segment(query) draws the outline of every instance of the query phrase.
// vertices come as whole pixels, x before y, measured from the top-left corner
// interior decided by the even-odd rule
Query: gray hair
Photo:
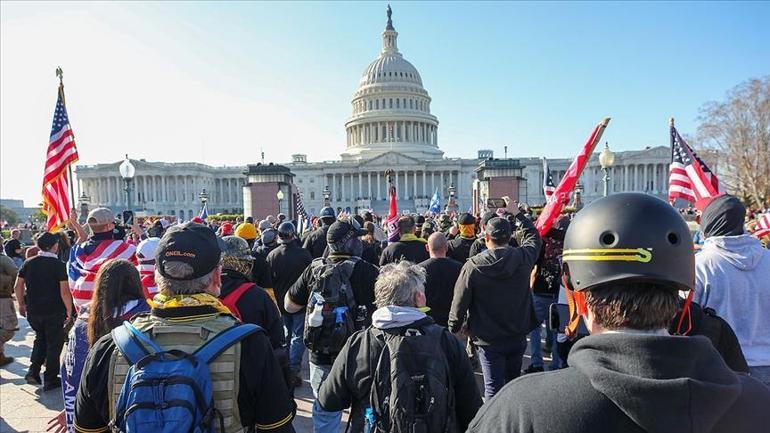
[[[216,269],[205,275],[191,280],[173,279],[176,278],[186,278],[194,273],[194,269],[187,263],[175,261],[170,261],[163,264],[165,273],[171,277],[164,277],[156,268],[155,275],[155,281],[161,293],[168,296],[203,293],[211,283]]]
[[[394,264],[389,264],[380,268],[380,272],[375,284],[375,302],[378,308],[380,308],[390,305],[411,307],[415,306],[415,295],[418,293],[424,293],[425,278],[425,269],[409,261],[404,260]]]

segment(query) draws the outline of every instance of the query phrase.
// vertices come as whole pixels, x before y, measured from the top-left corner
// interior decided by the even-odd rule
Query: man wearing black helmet
[[[292,314],[285,311],[283,301],[285,294],[311,262],[312,258],[309,252],[297,244],[295,226],[290,222],[283,222],[278,227],[278,247],[269,253],[267,259],[271,272],[275,294],[281,311],[289,345],[289,367],[291,371],[293,383],[290,385],[299,386],[303,383],[300,377],[301,363],[305,348],[302,338],[304,326],[304,311]]]
[[[508,385],[477,414],[468,431],[489,433],[546,431],[553,432],[755,432],[770,424],[770,390],[753,378],[731,372],[707,338],[670,336],[666,329],[678,309],[678,290],[691,290],[696,280],[693,249],[687,225],[675,209],[657,198],[640,193],[621,193],[597,200],[576,215],[565,235],[563,262],[564,282],[573,295],[573,304],[592,334],[575,343],[569,357],[570,368],[548,373],[527,375]]]
[[[321,257],[326,249],[327,243],[326,237],[330,226],[336,219],[336,214],[333,208],[326,206],[321,210],[320,214],[321,226],[309,234],[305,239],[302,247],[309,251],[313,259]]]

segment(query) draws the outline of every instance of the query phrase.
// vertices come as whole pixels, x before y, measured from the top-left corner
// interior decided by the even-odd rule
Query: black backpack
[[[346,341],[360,326],[356,327],[356,318],[358,313],[350,280],[354,267],[359,259],[355,256],[341,262],[329,263],[323,258],[316,259],[312,264],[313,286],[310,292],[306,312],[303,340],[309,350],[319,354],[334,355],[339,353]]]
[[[457,424],[455,416],[455,397],[448,362],[441,345],[444,329],[438,326],[427,326],[415,328],[402,328],[395,333],[372,328],[373,340],[384,344],[372,376],[372,382],[369,399],[369,407],[365,413],[366,432],[383,433],[453,433],[457,431]]]

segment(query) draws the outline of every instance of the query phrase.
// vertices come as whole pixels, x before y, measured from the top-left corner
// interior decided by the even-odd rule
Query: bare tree
[[[735,87],[728,92],[724,101],[714,101],[704,104],[700,110],[697,138],[700,145],[715,163],[719,178],[730,192],[756,207],[766,207],[770,201],[770,75],[761,78],[751,79]]]

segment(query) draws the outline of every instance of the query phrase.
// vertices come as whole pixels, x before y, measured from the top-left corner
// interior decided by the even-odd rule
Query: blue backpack
[[[114,419],[111,423],[112,430],[123,433],[203,433],[224,432],[223,416],[214,407],[212,384],[208,364],[231,346],[252,334],[262,330],[259,326],[252,324],[238,324],[217,334],[191,354],[178,350],[164,350],[127,321],[112,331],[113,338],[120,351],[131,365],[117,402]]]

